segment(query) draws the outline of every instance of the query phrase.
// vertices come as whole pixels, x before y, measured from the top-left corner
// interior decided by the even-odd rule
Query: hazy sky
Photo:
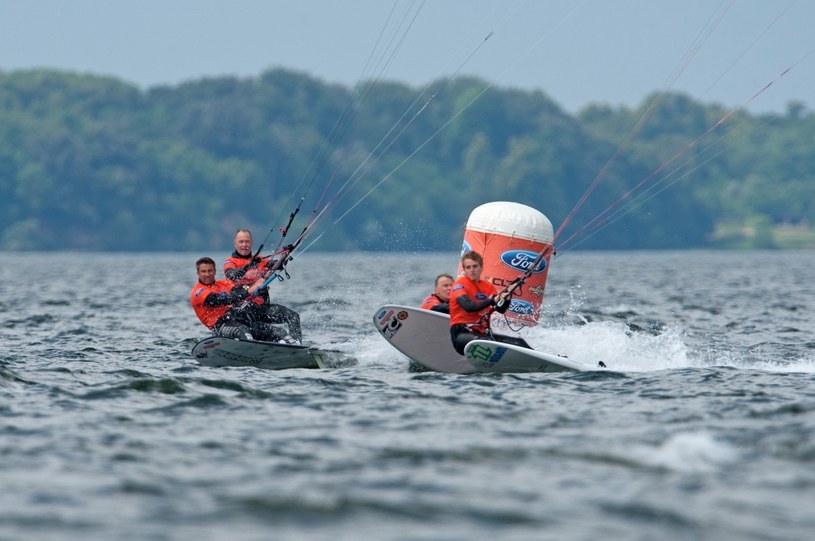
[[[474,74],[499,86],[542,90],[571,113],[591,102],[636,105],[650,92],[666,89],[686,92],[701,100],[736,107],[772,82],[769,88],[749,104],[750,111],[784,111],[789,100],[801,101],[815,110],[815,0],[801,0],[285,0],[0,0],[0,70],[51,67],[117,77],[145,88],[217,75],[256,76],[266,69],[279,66],[301,70],[329,82],[352,85],[365,77],[406,82],[416,87],[455,74]]]

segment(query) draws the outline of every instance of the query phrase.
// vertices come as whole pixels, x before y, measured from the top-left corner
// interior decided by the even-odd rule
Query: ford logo
[[[513,298],[508,309],[511,313],[522,315],[533,315],[535,311],[533,304],[523,300]]]
[[[530,270],[538,258],[540,254],[531,251],[521,250],[514,250],[501,253],[501,261],[509,267],[521,271],[526,272]],[[546,259],[542,257],[540,262],[531,272],[535,274],[542,273],[546,268]]]

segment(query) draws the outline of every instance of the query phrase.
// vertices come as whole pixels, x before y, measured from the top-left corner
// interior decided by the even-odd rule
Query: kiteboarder
[[[453,346],[457,352],[463,355],[466,344],[475,339],[495,340],[500,338],[493,335],[490,330],[490,316],[493,311],[505,313],[509,306],[509,293],[505,291],[499,294],[495,286],[490,282],[480,279],[483,268],[483,257],[477,252],[471,250],[464,253],[461,258],[463,273],[452,285],[449,302],[450,312],[450,332]],[[499,339],[508,338],[503,336]]]
[[[266,278],[277,262],[271,257],[261,257],[257,254],[252,254],[253,242],[251,231],[247,229],[238,229],[233,242],[235,250],[224,262],[224,276],[235,284],[248,286],[257,280]],[[264,321],[273,324],[282,324],[287,325],[292,342],[300,343],[302,336],[300,317],[297,312],[281,304],[271,303],[269,297],[268,288],[261,288],[251,298],[252,303],[258,306],[253,307]]]
[[[450,308],[449,304],[451,287],[454,281],[453,277],[448,274],[444,273],[437,276],[435,280],[433,292],[421,303],[421,308],[444,313],[450,313]]]
[[[202,257],[196,261],[196,271],[198,279],[190,294],[190,302],[198,318],[207,328],[224,337],[233,338],[253,339],[276,342],[285,339],[285,332],[268,322],[261,306],[244,301],[263,284],[263,278],[259,279],[249,286],[236,284],[228,280],[216,280],[215,261],[208,257]]]

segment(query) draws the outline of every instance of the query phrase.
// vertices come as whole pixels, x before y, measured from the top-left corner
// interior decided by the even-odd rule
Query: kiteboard
[[[507,372],[511,373],[528,372],[576,372],[590,370],[595,368],[562,356],[554,355],[510,344],[486,340],[474,340],[466,345],[464,351],[466,360],[477,370],[481,372]]]
[[[335,350],[325,350],[309,346],[220,337],[214,336],[197,342],[193,347],[191,353],[193,358],[203,365],[213,367],[234,367],[251,366],[266,369],[276,370],[298,368],[316,369],[321,368],[339,368],[357,365],[357,359]]]
[[[516,345],[486,340],[474,340],[465,349],[465,355],[459,355],[453,348],[449,331],[450,323],[448,315],[419,308],[396,305],[384,305],[373,314],[374,325],[382,336],[396,349],[415,363],[427,369],[442,372],[464,374],[480,372],[542,372],[595,370],[594,367],[565,358]]]

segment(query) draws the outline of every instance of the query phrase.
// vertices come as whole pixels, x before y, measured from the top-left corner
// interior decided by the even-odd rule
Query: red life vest
[[[233,282],[233,285],[251,285],[263,276],[266,270],[267,266],[272,260],[268,258],[263,258],[255,268],[248,269],[242,278]],[[231,256],[225,260],[223,269],[225,277],[227,271],[233,269],[239,269],[249,264],[252,259],[252,255],[243,256],[234,251]],[[251,301],[257,304],[264,304],[266,295],[254,295],[250,296]]]
[[[234,285],[232,282],[225,280],[217,280],[211,285],[204,285],[199,281],[193,288],[190,295],[190,302],[199,320],[208,328],[212,329],[218,319],[228,311],[231,305],[227,304],[215,306],[205,306],[204,302],[208,295],[213,293],[218,294],[229,294]]]
[[[431,310],[435,306],[441,304],[445,304],[445,301],[441,300],[439,297],[434,294],[430,294],[423,302],[420,307],[423,309]]]
[[[483,301],[492,295],[497,295],[497,288],[491,283],[485,280],[481,280],[474,282],[465,276],[460,276],[452,285],[449,304],[450,306],[450,325],[465,324],[471,325],[480,324],[486,324],[482,319],[482,315],[489,314],[492,308],[490,305],[478,312],[467,312],[457,303],[457,298],[465,295],[475,302]],[[489,319],[485,318],[487,328],[489,325]]]

